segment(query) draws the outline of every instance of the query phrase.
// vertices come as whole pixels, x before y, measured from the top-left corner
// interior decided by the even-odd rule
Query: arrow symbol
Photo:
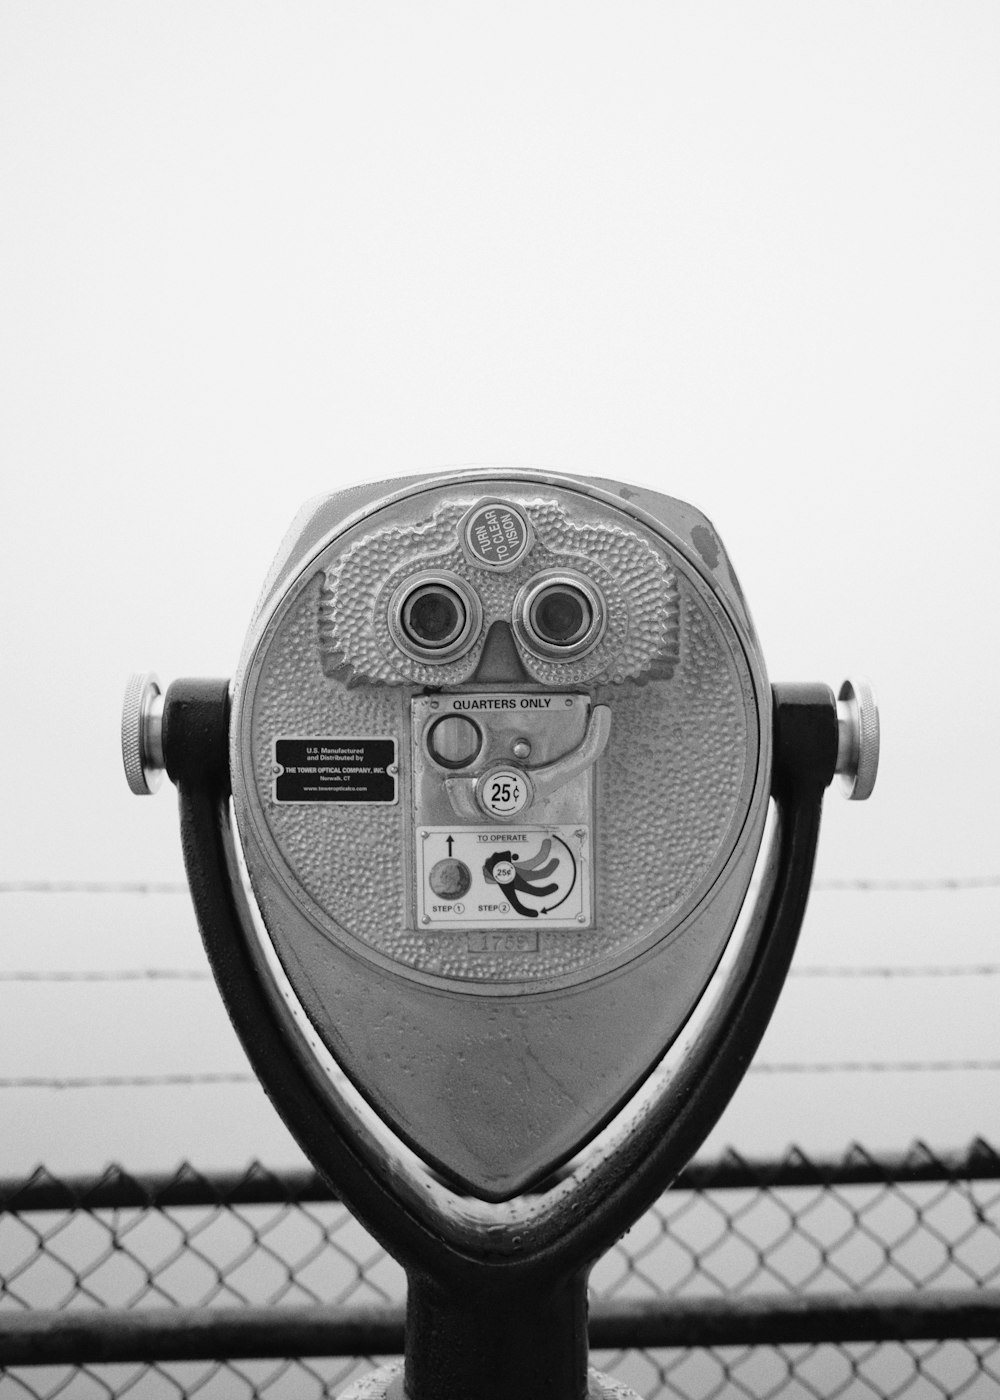
[[[453,852],[453,844],[454,840],[453,836],[449,835],[447,839],[448,856],[451,857]]]

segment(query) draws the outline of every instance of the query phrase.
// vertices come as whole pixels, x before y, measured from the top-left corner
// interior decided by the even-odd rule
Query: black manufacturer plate
[[[274,797],[277,802],[309,803],[320,802],[395,803],[397,799],[397,770],[396,739],[384,737],[284,737],[274,740]]]

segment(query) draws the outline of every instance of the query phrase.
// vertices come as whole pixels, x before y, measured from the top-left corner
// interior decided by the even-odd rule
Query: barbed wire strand
[[[0,881],[0,894],[122,894],[139,895],[162,894],[188,894],[188,885],[183,881],[162,881],[156,880],[134,881],[23,880],[19,881]]]
[[[1000,874],[977,876],[957,876],[918,878],[822,878],[814,880],[811,887],[814,892],[923,892],[969,890],[1000,888]],[[188,885],[183,881],[150,880],[142,881],[119,880],[93,881],[63,880],[24,880],[20,881],[0,881],[0,894],[120,894],[139,895],[188,893]]]
[[[1000,1059],[985,1060],[935,1061],[847,1061],[825,1062],[765,1062],[750,1065],[749,1073],[797,1074],[861,1073],[925,1073],[987,1071],[1000,1070]]]
[[[0,972],[0,983],[125,983],[137,981],[211,981],[211,975],[207,970],[154,968],[128,970],[17,970]]]
[[[175,1073],[158,1075],[54,1076],[23,1076],[0,1078],[0,1090],[37,1089],[72,1090],[76,1089],[190,1087],[228,1084],[257,1085],[258,1079],[250,1073],[236,1071],[212,1073]],[[841,1073],[934,1073],[1000,1071],[1000,1059],[984,1060],[784,1062],[765,1062],[750,1065],[749,1074],[815,1075]]]
[[[195,969],[141,968],[137,969],[65,969],[43,970],[32,969],[0,971],[0,983],[94,983],[107,984],[154,981],[211,982],[210,971]],[[859,979],[927,979],[989,977],[1000,975],[1000,964],[891,966],[885,965],[832,966],[812,965],[791,968],[788,975],[793,978]]]
[[[229,1084],[258,1084],[256,1077],[248,1072],[224,1072],[212,1073],[202,1072],[189,1074],[179,1073],[155,1075],[57,1076],[21,1076],[0,1078],[0,1089],[54,1089],[139,1088]]]
[[[925,892],[971,890],[1000,888],[1000,875],[912,878],[882,878],[818,879],[813,881],[811,887],[812,891],[833,892],[849,891],[854,892]]]
[[[823,978],[926,978],[930,979],[960,977],[995,976],[1000,974],[1000,964],[957,965],[929,965],[897,966],[878,965],[838,966],[805,965],[801,967],[792,966],[789,973],[790,977]]]

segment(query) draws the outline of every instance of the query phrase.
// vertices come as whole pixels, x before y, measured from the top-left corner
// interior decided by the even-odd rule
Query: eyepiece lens
[[[474,646],[482,628],[482,605],[476,590],[460,576],[443,571],[412,574],[397,587],[389,599],[387,621],[390,635],[396,646],[412,660],[436,666],[452,661],[466,654]]]
[[[544,590],[535,601],[531,609],[531,625],[541,639],[553,646],[569,646],[578,641],[590,628],[592,620],[591,607],[580,591],[564,585],[558,585]]]
[[[442,585],[432,584],[417,589],[405,601],[402,612],[403,627],[412,640],[424,647],[437,648],[449,645],[460,633],[465,625],[466,613],[461,600],[456,593]]]

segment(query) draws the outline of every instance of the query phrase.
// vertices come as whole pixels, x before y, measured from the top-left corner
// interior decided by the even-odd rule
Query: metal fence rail
[[[979,1140],[964,1152],[936,1154],[920,1144],[901,1156],[879,1157],[855,1147],[837,1160],[812,1160],[795,1149],[778,1161],[752,1163],[734,1154],[694,1164],[593,1271],[590,1342],[599,1362],[648,1397],[781,1396],[1000,1396],[1000,1153]],[[205,1175],[186,1165],[169,1175],[133,1176],[116,1167],[95,1178],[57,1178],[43,1169],[0,1188],[0,1394],[26,1397],[267,1396],[334,1395],[372,1359],[401,1349],[404,1285],[402,1274],[310,1171],[276,1174],[255,1163],[242,1173]]]

